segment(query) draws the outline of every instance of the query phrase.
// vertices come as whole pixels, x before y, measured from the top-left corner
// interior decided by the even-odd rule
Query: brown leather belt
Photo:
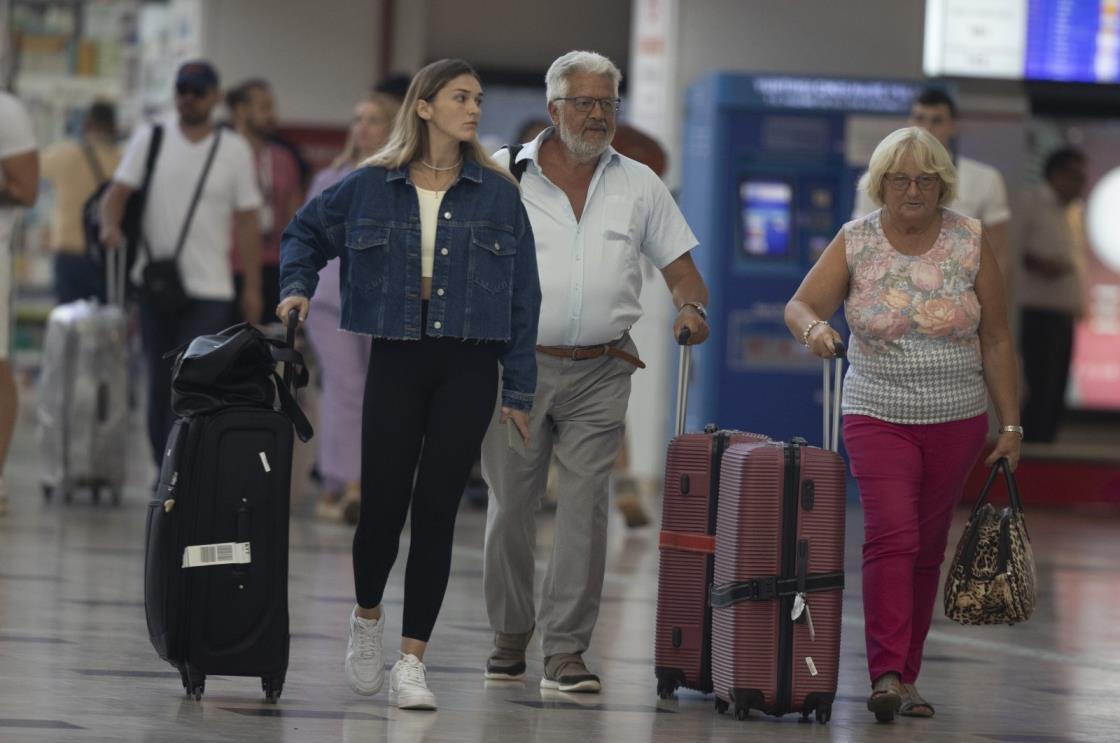
[[[595,359],[606,355],[621,359],[641,369],[646,368],[646,364],[638,357],[608,344],[592,346],[536,346],[537,351],[551,356],[578,361]]]

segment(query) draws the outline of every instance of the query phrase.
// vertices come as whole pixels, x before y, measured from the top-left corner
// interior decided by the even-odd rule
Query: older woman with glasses
[[[843,226],[787,305],[784,316],[791,333],[820,357],[834,356],[840,337],[827,321],[843,302],[851,334],[843,402],[845,442],[864,509],[865,534],[862,573],[866,644],[872,691],[867,707],[883,722],[898,714],[931,718],[935,710],[915,689],[932,614],[954,506],[985,439],[989,394],[1002,428],[987,465],[1004,456],[1016,467],[1023,432],[1019,424],[1018,375],[1001,275],[979,221],[944,208],[955,194],[957,178],[951,157],[937,139],[918,127],[893,131],[874,149],[866,192],[881,209]]]

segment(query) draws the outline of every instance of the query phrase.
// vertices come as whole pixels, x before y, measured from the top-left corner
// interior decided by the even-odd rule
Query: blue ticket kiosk
[[[821,436],[821,363],[788,334],[783,318],[784,306],[817,258],[852,212],[855,185],[873,148],[887,132],[904,125],[912,101],[921,86],[917,83],[716,73],[699,79],[688,91],[680,203],[702,247],[693,254],[710,289],[711,340],[694,350],[687,430],[701,430],[706,423],[761,432],[785,440],[797,435],[819,445]]]

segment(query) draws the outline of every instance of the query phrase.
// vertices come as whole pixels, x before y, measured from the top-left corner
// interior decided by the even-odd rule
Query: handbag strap
[[[997,474],[1002,473],[1007,485],[1011,506],[1017,512],[1022,513],[1023,509],[1020,495],[1014,475],[1006,458],[1001,457],[992,467],[978,497],[972,513],[972,517],[976,516],[987,501]]]
[[[214,139],[207,156],[205,163],[195,190],[179,235],[173,258],[176,262],[183,251],[192,221],[199,202],[220,142],[222,127],[216,127],[214,134]],[[150,247],[145,241],[145,246],[149,262],[152,260]]]

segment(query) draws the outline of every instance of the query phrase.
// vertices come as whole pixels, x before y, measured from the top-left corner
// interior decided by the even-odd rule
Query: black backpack
[[[153,128],[141,187],[131,194],[126,204],[121,227],[126,240],[126,271],[130,272],[139,254],[142,236],[142,220],[152,174],[161,146],[163,135],[163,125],[155,125]],[[109,179],[101,183],[83,205],[82,216],[82,223],[87,253],[97,264],[104,265],[104,247],[100,242],[101,221],[100,210],[102,200],[113,180]]]

